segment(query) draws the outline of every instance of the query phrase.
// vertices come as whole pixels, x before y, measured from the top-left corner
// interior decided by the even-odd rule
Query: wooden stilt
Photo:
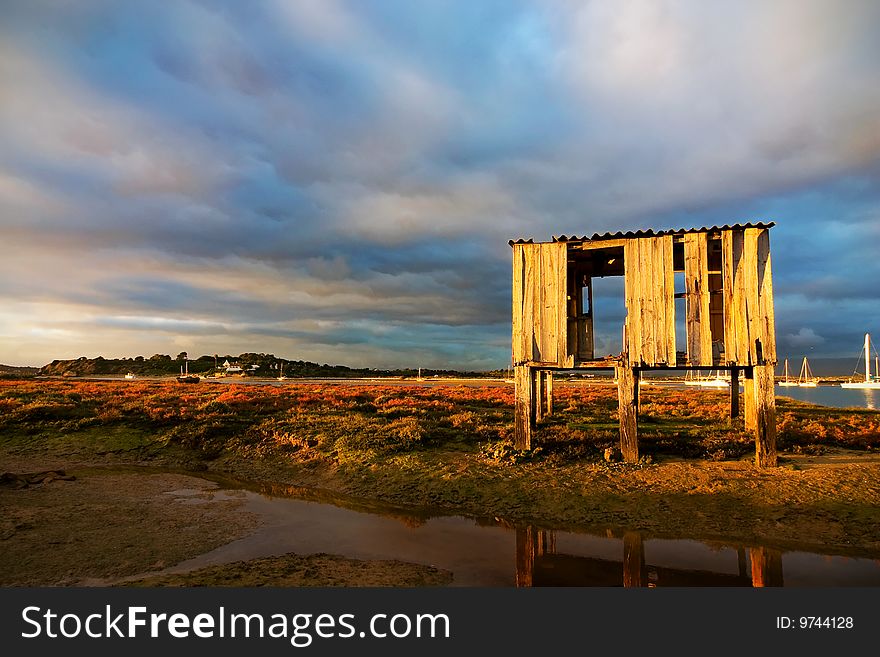
[[[780,587],[784,585],[783,579],[782,556],[782,551],[770,548],[759,547],[749,549],[749,554],[751,562],[751,571],[753,587]]]
[[[623,538],[624,547],[623,564],[623,587],[643,587],[647,586],[647,575],[645,565],[645,556],[644,547],[641,534],[637,532],[626,532]]]
[[[545,416],[550,416],[553,412],[553,371],[544,371],[545,379],[545,405],[544,412]]]
[[[628,462],[639,462],[637,430],[638,377],[636,371],[625,361],[614,367],[618,383],[619,420],[620,424],[620,447],[624,460]]]
[[[637,417],[641,412],[641,403],[642,399],[640,385],[641,377],[641,373],[638,369],[633,372],[634,380],[633,384],[634,386],[634,401]]]
[[[535,422],[540,422],[545,418],[546,400],[546,393],[545,389],[547,377],[547,372],[542,370],[534,370],[534,390]]]
[[[514,448],[522,450],[530,449],[535,413],[534,404],[535,400],[534,391],[534,372],[532,368],[526,365],[515,366],[515,419]]]
[[[745,375],[744,382],[744,393],[743,397],[744,405],[744,425],[746,431],[754,433],[757,424],[757,420],[755,412],[755,391],[754,368],[751,367],[742,369]]]
[[[772,365],[754,366],[754,390],[755,402],[754,406],[755,420],[756,452],[756,466],[761,467],[775,467],[777,463],[776,434],[776,415],[774,381],[774,369]]]
[[[736,367],[731,367],[730,388],[730,416],[731,422],[740,415],[739,407],[740,394],[739,389],[739,376],[740,368]]]

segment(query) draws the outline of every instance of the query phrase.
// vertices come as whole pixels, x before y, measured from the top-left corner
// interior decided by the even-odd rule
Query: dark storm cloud
[[[8,255],[0,262],[0,332],[17,351],[0,354],[0,361],[42,362],[64,349],[95,352],[112,343],[120,350],[155,352],[154,339],[194,351],[274,350],[285,355],[364,365],[504,366],[509,358],[510,238],[775,219],[773,260],[780,346],[837,355],[865,329],[877,300],[880,166],[879,6],[871,2],[623,3],[427,2],[118,2],[89,0],[80,3],[26,2],[5,9],[0,36],[0,226]],[[598,350],[613,349],[623,315],[614,284],[596,295]]]

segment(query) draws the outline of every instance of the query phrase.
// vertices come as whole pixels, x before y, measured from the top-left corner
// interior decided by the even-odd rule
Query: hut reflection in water
[[[639,532],[627,532],[622,535],[623,550],[619,561],[606,558],[557,553],[555,532],[528,526],[516,529],[516,585],[520,587],[547,586],[702,587],[754,587],[783,586],[782,551],[773,548],[736,546],[738,574],[671,567],[648,563],[645,554],[645,541]]]

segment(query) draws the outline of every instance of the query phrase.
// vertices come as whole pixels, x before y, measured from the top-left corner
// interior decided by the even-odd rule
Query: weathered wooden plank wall
[[[531,363],[573,367],[573,357],[569,357],[567,321],[567,260],[565,243],[545,243],[541,244],[515,244],[513,248],[513,322],[512,343],[514,364]]]
[[[760,348],[763,358],[758,358],[757,363],[775,364],[777,360],[775,338],[775,318],[773,298],[772,279],[769,238],[769,229],[748,228],[745,232],[747,249],[754,250],[756,269],[755,287],[757,295],[757,303],[754,314],[750,312],[751,345],[756,345],[756,340],[760,341]]]
[[[749,228],[744,230],[728,230],[722,232],[723,260],[725,351],[724,362],[728,364],[751,365],[776,364],[776,352],[772,284],[772,277],[770,265],[769,236],[767,229]]]
[[[676,365],[674,293],[673,243],[671,235],[657,237],[629,239],[624,245],[625,289],[627,311],[627,349],[630,362],[634,365]]]

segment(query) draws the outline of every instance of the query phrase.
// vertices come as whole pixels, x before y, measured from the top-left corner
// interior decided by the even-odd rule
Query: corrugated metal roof
[[[552,237],[552,242],[581,242],[650,237],[655,237],[665,235],[682,235],[686,233],[713,232],[728,230],[739,230],[747,228],[770,228],[775,226],[775,222],[752,222],[746,223],[718,226],[672,229],[656,231],[652,229],[612,233],[608,232],[602,234],[596,233],[591,236],[571,236],[561,235]],[[508,245],[534,243],[534,239],[525,239],[509,240]]]

